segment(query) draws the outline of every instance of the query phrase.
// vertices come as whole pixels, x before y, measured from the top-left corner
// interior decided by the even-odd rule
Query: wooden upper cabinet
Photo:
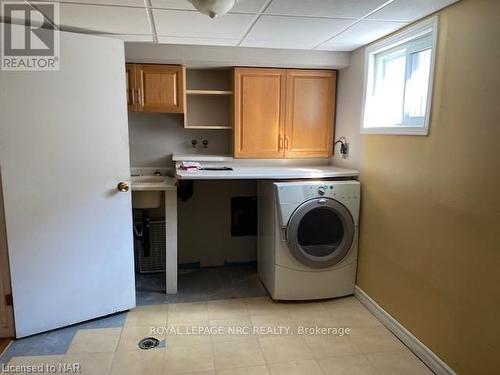
[[[136,74],[135,64],[126,64],[126,78],[127,100],[127,106],[129,111],[137,111],[136,100],[135,96],[136,94],[136,84],[135,80]]]
[[[291,158],[328,157],[332,155],[333,147],[336,71],[320,70],[237,68],[234,75],[234,156],[238,158]]]
[[[133,85],[129,97],[133,104],[129,104],[129,109],[133,111],[144,112],[167,113],[184,113],[185,109],[185,68],[181,66],[152,64],[128,64],[127,69],[127,83]]]
[[[333,136],[336,76],[336,71],[300,70],[287,70],[287,83],[285,137],[285,157],[290,158],[317,157],[328,157],[332,155],[333,147]]]
[[[234,74],[234,155],[238,158],[284,158],[284,137],[286,81],[286,70],[270,69],[236,68]]]

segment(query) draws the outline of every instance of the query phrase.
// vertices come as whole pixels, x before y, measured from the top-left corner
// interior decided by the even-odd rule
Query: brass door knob
[[[118,191],[123,192],[127,192],[129,191],[129,187],[128,183],[124,182],[119,182],[117,186]]]

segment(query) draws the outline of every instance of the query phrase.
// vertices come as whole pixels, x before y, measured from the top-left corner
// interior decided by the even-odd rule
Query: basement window
[[[363,119],[361,132],[367,134],[407,134],[428,135],[429,120],[432,98],[432,89],[437,31],[437,17],[433,17],[382,41],[367,47],[365,58],[365,84],[363,110]]]

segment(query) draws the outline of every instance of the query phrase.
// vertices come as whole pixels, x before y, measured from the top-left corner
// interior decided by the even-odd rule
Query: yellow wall
[[[439,12],[439,41],[430,132],[430,136],[401,136],[363,135],[364,147],[362,161],[362,207],[359,267],[357,284],[459,374],[500,374],[500,0],[465,0]],[[363,58],[363,53],[355,53],[357,59]]]

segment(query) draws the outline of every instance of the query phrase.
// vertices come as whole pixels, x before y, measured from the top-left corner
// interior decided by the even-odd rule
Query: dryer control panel
[[[354,180],[340,181],[326,181],[307,181],[281,182],[275,183],[276,194],[281,217],[282,226],[286,226],[290,216],[299,205],[311,199],[318,198],[326,198],[335,199],[350,209],[353,216],[357,222],[359,209],[360,191],[360,183]]]

